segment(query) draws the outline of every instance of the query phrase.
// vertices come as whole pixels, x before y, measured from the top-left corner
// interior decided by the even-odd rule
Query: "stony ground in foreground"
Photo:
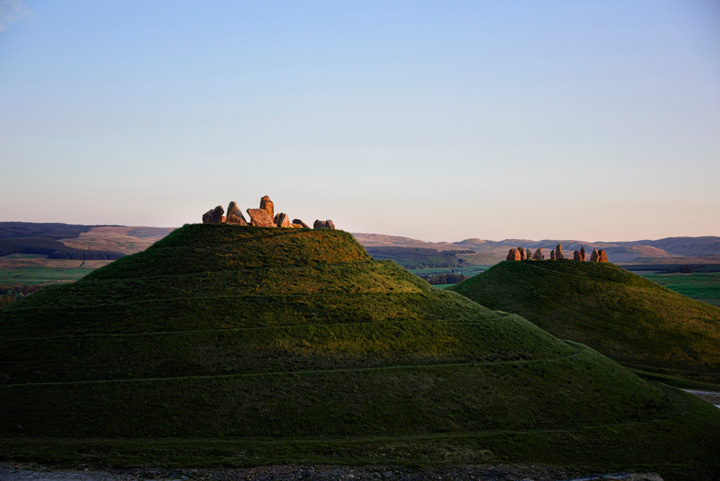
[[[585,481],[663,481],[659,475],[652,473],[621,473],[606,475],[583,475],[581,471],[537,466],[517,467],[509,466],[472,466],[451,468],[421,469],[374,466],[355,467],[343,466],[271,466],[235,469],[116,469],[105,470],[83,469],[61,469],[32,464],[0,463],[0,479],[4,481],[160,481],[290,481],[313,480],[325,481],[336,480],[371,481],[391,480],[402,481],[556,481],[564,480]]]

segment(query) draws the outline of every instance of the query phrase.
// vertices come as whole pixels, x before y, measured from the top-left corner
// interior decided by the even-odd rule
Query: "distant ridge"
[[[595,242],[561,239],[547,239],[538,241],[517,239],[508,239],[496,241],[473,238],[457,242],[427,242],[411,238],[373,234],[354,233],[355,238],[364,246],[388,246],[422,248],[428,248],[440,250],[473,250],[488,263],[493,264],[504,260],[509,249],[515,247],[524,247],[534,249],[541,247],[548,251],[561,243],[566,252],[571,252],[583,246],[587,249],[605,249],[612,262],[630,264],[655,264],[702,263],[715,264],[720,263],[720,237],[713,236],[695,237],[673,237],[655,240]]]

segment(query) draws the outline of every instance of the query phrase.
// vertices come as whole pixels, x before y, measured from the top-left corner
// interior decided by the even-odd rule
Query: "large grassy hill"
[[[452,288],[456,291],[488,307],[518,314],[559,337],[583,343],[622,363],[655,377],[671,382],[675,379],[685,380],[684,385],[693,386],[692,382],[701,382],[720,387],[720,308],[688,298],[612,264],[568,261],[536,261],[514,262],[506,261]]]
[[[581,345],[558,340],[517,315],[493,312],[455,293],[438,291],[390,261],[374,261],[347,232],[188,224],[141,253],[122,258],[71,285],[52,286],[0,311],[0,459],[129,465],[244,465],[291,462],[476,464],[487,463],[582,466],[590,472],[633,468],[659,471],[668,479],[711,479],[720,466],[720,412],[711,405],[670,388],[650,385],[601,355]]]

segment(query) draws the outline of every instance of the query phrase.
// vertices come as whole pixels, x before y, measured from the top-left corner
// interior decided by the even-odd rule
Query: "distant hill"
[[[720,386],[720,308],[688,298],[610,263],[559,261],[531,261],[525,262],[503,261],[477,276],[449,288],[487,307],[521,315],[556,336],[585,344],[622,363],[642,370]]]
[[[390,261],[376,261],[347,233],[335,230],[277,229],[200,224],[183,226],[143,252],[124,257],[71,284],[51,286],[0,310],[0,459],[106,462],[117,464],[193,465],[290,463],[459,464],[498,463],[586,466],[593,472],[635,468],[660,472],[665,479],[711,479],[720,467],[720,410],[685,393],[647,383],[612,361],[583,345],[559,340],[518,315],[494,312],[455,293],[437,290]]]
[[[627,264],[720,264],[720,237],[709,236],[705,237],[675,237],[656,240],[648,240],[624,242],[590,242],[574,240],[544,240],[538,241],[515,239],[510,239],[499,241],[484,240],[475,238],[456,242],[426,242],[409,238],[374,234],[354,233],[355,238],[365,247],[379,247],[386,246],[433,249],[440,251],[451,250],[473,250],[475,254],[462,254],[458,256],[470,264],[489,265],[505,260],[508,250],[513,247],[522,247],[534,249],[542,247],[546,255],[559,244],[563,244],[563,250],[571,255],[573,250],[578,250],[583,246],[591,252],[593,248],[605,249],[612,262]]]

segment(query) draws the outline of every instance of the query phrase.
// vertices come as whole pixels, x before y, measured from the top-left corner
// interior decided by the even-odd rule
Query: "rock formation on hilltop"
[[[202,217],[203,223],[216,224],[222,224],[223,218],[224,210],[222,206],[218,206],[206,212]]]
[[[590,262],[598,262],[599,256],[599,254],[596,248],[594,248],[592,254],[591,252]]]
[[[520,260],[526,260],[526,253],[524,248],[522,247],[518,247],[517,250],[520,256]]]
[[[551,250],[550,259],[550,260],[555,261],[556,259],[556,252],[555,249]]]
[[[544,256],[543,249],[538,247],[532,257],[533,260],[540,260],[540,261],[544,260]]]
[[[261,198],[260,205],[260,209],[266,210],[269,215],[271,219],[274,219],[274,203],[270,200],[269,196],[266,195]]]
[[[261,198],[259,209],[246,209],[250,219],[249,223],[245,218],[235,201],[229,203],[227,217],[223,215],[224,213],[222,206],[218,206],[206,212],[202,217],[203,224],[224,224],[241,226],[270,227],[295,228],[311,228],[300,219],[294,219],[291,223],[289,215],[282,213],[274,215],[274,204],[267,195]],[[315,220],[314,229],[336,229],[332,220]]]
[[[555,259],[558,260],[564,260],[565,258],[562,251],[562,244],[558,244],[556,247],[555,252]]]
[[[274,222],[277,227],[282,227],[287,228],[292,227],[292,223],[290,221],[289,217],[284,213],[280,213],[280,214],[275,215]]]
[[[581,261],[582,259],[582,257],[580,252],[581,251],[575,250],[573,252],[573,260],[576,261]]]
[[[586,252],[584,246],[582,246],[580,250],[580,259],[581,261],[585,261],[586,257]]]
[[[332,220],[327,220],[323,221],[321,220],[316,220],[314,223],[314,229],[335,229],[335,226]]]
[[[517,248],[511,248],[507,256],[506,260],[513,261],[517,261],[521,260],[521,255]]]
[[[236,203],[234,201],[229,204],[227,213],[226,222],[227,224],[244,226],[248,224],[242,213]]]
[[[273,219],[265,209],[247,209],[247,212],[250,217],[250,225],[257,227],[276,227]]]
[[[608,256],[607,255],[604,249],[601,249],[598,254],[598,262],[609,262]]]

